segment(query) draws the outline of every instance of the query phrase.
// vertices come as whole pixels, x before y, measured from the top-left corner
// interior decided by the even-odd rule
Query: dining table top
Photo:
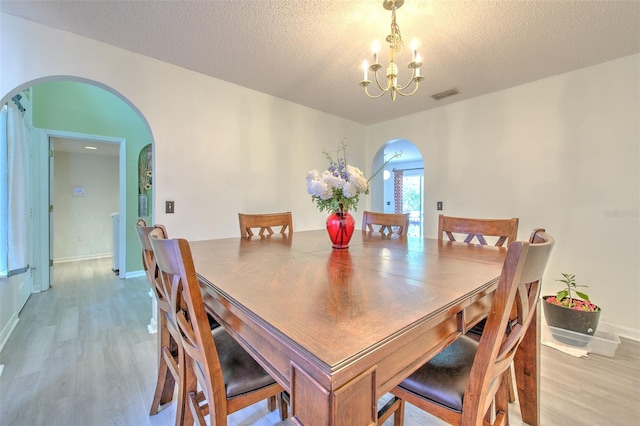
[[[190,242],[196,270],[202,283],[214,291],[204,292],[207,305],[223,302],[231,305],[225,309],[240,310],[246,315],[255,316],[269,333],[286,342],[325,371],[334,372],[410,330],[432,320],[449,310],[458,309],[475,294],[486,294],[495,290],[506,252],[503,248],[412,237],[389,238],[376,232],[355,231],[348,249],[333,249],[325,230],[295,232],[285,237],[278,234],[264,238],[232,238]]]

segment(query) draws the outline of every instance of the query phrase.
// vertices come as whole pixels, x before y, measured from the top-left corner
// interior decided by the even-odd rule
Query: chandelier
[[[393,101],[397,94],[404,96],[410,96],[416,93],[420,82],[424,80],[424,77],[420,75],[420,68],[422,64],[420,55],[417,52],[417,42],[414,38],[412,45],[412,61],[406,66],[413,71],[411,78],[404,86],[398,86],[398,68],[395,61],[397,53],[401,53],[403,46],[403,41],[401,36],[400,29],[396,22],[396,10],[403,5],[404,0],[383,0],[383,7],[392,12],[391,19],[391,33],[385,38],[389,46],[389,61],[386,71],[386,83],[384,87],[380,81],[378,75],[378,71],[382,69],[383,65],[378,62],[378,55],[379,45],[376,40],[373,45],[373,64],[369,65],[366,59],[362,64],[364,75],[364,79],[359,83],[364,89],[367,96],[374,99],[378,98],[389,92]],[[367,87],[372,83],[368,78],[368,71],[374,72],[375,81],[381,92],[372,96]],[[409,88],[414,83],[413,90]]]

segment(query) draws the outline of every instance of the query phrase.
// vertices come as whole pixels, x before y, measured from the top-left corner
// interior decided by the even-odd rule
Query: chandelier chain
[[[391,30],[391,34],[387,38],[387,42],[392,44],[394,49],[396,53],[401,53],[403,46],[403,42],[401,34],[400,29],[396,22],[396,9],[395,0],[393,0],[392,5],[392,13]]]

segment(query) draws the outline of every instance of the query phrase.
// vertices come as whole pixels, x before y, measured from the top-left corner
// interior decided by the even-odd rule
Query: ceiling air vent
[[[432,96],[435,100],[439,100],[456,94],[460,93],[458,89],[454,88],[443,92],[432,95]]]

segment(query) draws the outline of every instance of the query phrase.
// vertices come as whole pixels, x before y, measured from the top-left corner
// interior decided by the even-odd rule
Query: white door
[[[32,174],[31,172],[33,193],[32,206],[32,217],[33,231],[32,235],[33,257],[32,271],[33,275],[33,292],[46,291],[50,287],[49,224],[49,146],[49,139],[45,132],[37,128],[32,128],[33,141]]]
[[[49,214],[49,233],[48,248],[49,246],[48,255],[48,272],[49,286],[53,286],[53,269],[54,247],[54,172],[54,152],[53,141],[50,136],[48,139],[48,158],[49,168],[48,166],[49,174],[48,178],[49,188],[48,194]]]

